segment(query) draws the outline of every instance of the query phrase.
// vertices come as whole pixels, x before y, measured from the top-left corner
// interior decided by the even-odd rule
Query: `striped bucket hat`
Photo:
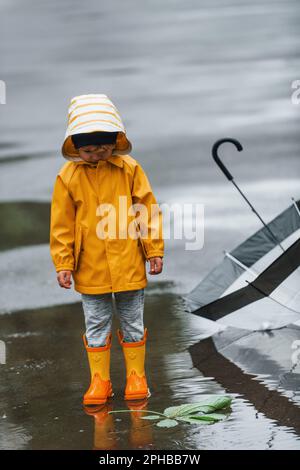
[[[114,155],[124,155],[130,153],[132,146],[126,135],[126,131],[117,109],[110,99],[104,94],[88,94],[76,96],[71,99],[70,105],[68,111],[68,125],[64,142],[62,146],[62,154],[67,160],[80,161],[79,154],[73,143],[71,136],[76,134],[96,132],[96,131],[109,132],[118,132],[115,148],[112,153]]]

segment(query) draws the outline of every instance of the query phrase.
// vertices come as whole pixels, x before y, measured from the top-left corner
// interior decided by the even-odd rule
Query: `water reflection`
[[[85,406],[84,410],[86,414],[94,418],[94,441],[93,450],[112,450],[117,449],[117,444],[113,436],[115,429],[114,416],[108,412],[113,410],[113,404],[107,404],[99,406],[92,407]]]
[[[0,332],[7,345],[8,363],[1,367],[0,396],[0,416],[7,416],[0,424],[4,434],[10,429],[10,446],[20,447],[20,428],[26,437],[22,443],[22,448],[39,449],[134,449],[180,449],[273,448],[300,448],[299,427],[296,422],[298,411],[279,390],[271,391],[262,383],[243,373],[242,369],[208,346],[213,344],[211,339],[200,341],[199,319],[184,312],[181,297],[165,292],[162,284],[159,292],[146,294],[145,309],[145,323],[149,332],[149,340],[147,345],[146,370],[152,396],[144,403],[126,403],[123,398],[126,376],[122,353],[115,334],[118,325],[114,320],[111,368],[111,374],[115,395],[106,407],[90,410],[82,409],[82,395],[90,377],[81,340],[84,323],[80,304],[69,305],[14,313],[0,316]],[[232,412],[225,421],[205,426],[182,424],[170,429],[159,428],[154,423],[143,419],[139,408],[162,412],[168,407],[201,400],[203,394],[222,394],[226,392],[233,396]],[[108,410],[128,409],[129,413],[109,414]],[[291,387],[294,382],[289,375],[288,382]],[[200,361],[196,364],[194,350]],[[6,443],[2,442],[0,447],[5,448]],[[259,372],[264,370],[260,365]]]
[[[250,402],[254,405],[258,413],[262,413],[270,419],[275,420],[280,426],[287,426],[294,429],[300,437],[300,410],[299,403],[291,401],[289,398],[283,395],[283,382],[279,379],[283,371],[282,367],[274,361],[270,361],[267,357],[262,356],[255,350],[247,347],[248,371],[243,370],[234,363],[231,355],[231,360],[226,359],[230,353],[224,354],[224,349],[218,350],[216,344],[218,345],[218,334],[214,343],[214,338],[208,338],[188,348],[192,356],[193,364],[203,373],[212,375],[227,391],[241,394]],[[261,371],[265,371],[265,375],[254,375],[253,371],[258,365]],[[300,383],[295,381],[296,388],[299,392]],[[231,332],[226,331],[227,341]],[[234,347],[240,349],[234,341]],[[251,365],[252,374],[248,373]],[[234,338],[235,331],[231,334]],[[255,333],[260,336],[262,333]]]
[[[86,414],[94,418],[94,450],[114,450],[119,449],[118,425],[118,421],[120,421],[119,414],[110,414],[109,412],[114,410],[114,406],[112,402],[99,406],[85,406],[84,410]],[[150,423],[141,418],[147,414],[142,411],[146,411],[148,406],[148,401],[146,398],[145,400],[126,402],[126,405],[130,413],[127,414],[131,417],[128,421],[128,428],[126,434],[128,440],[126,448],[131,449],[149,449],[153,446],[152,431],[151,423]]]

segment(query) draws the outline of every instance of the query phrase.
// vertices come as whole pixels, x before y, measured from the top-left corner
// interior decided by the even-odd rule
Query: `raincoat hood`
[[[97,131],[112,132],[118,132],[116,146],[111,155],[125,155],[131,152],[132,146],[126,135],[126,131],[117,109],[110,99],[104,94],[87,94],[73,97],[71,100],[68,111],[68,124],[62,149],[62,154],[67,160],[78,161],[82,161],[77,150],[73,144],[71,136],[75,134],[84,133],[89,133]]]

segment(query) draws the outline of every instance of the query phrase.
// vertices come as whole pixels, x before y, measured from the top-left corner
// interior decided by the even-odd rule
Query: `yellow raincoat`
[[[62,152],[67,159],[71,160],[64,165],[57,176],[52,196],[50,234],[50,251],[57,272],[71,269],[76,291],[87,294],[97,294],[145,288],[147,281],[145,261],[153,257],[164,255],[164,243],[162,233],[162,213],[153,194],[149,181],[140,164],[125,151],[132,148],[126,136],[123,124],[113,127],[111,113],[109,117],[111,131],[117,129],[120,133],[113,155],[106,160],[101,160],[97,163],[89,163],[79,159],[69,136],[77,132],[91,132],[95,130],[107,130],[103,114],[92,119],[82,102],[90,107],[101,98],[113,103],[104,95],[80,95],[75,103],[80,112],[79,119],[87,119],[85,126],[81,124],[69,113],[69,125],[63,147]],[[148,212],[136,212],[131,204],[143,204]],[[109,228],[108,220],[114,222]],[[74,99],[71,103],[74,109]],[[132,230],[128,233],[129,225]]]

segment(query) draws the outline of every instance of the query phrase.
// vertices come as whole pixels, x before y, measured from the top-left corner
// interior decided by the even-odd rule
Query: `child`
[[[75,290],[81,293],[86,329],[83,338],[88,357],[91,374],[91,383],[82,401],[86,405],[104,404],[113,394],[110,378],[110,357],[113,292],[122,331],[117,331],[119,341],[123,349],[126,367],[125,400],[143,399],[150,396],[144,369],[147,329],[143,325],[144,289],[147,285],[145,261],[150,261],[150,274],[158,274],[162,272],[164,249],[162,233],[162,213],[157,203],[146,175],[138,162],[129,155],[132,147],[116,107],[105,94],[90,94],[73,97],[70,104],[67,130],[61,153],[68,160],[57,175],[52,198],[50,237],[50,251],[56,269],[58,283],[63,288],[70,289],[73,277]]]

